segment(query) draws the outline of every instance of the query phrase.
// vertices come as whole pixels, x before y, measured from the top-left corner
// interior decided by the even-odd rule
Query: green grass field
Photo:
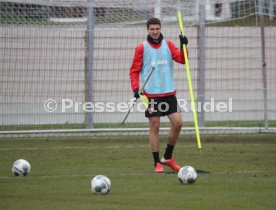
[[[198,169],[207,171],[211,173],[200,173],[197,182],[192,185],[182,185],[178,182],[176,174],[153,174],[153,164],[147,137],[75,137],[53,138],[18,138],[0,139],[0,209],[7,210],[23,209],[32,210],[50,210],[54,209],[63,210],[89,210],[169,210],[178,209],[201,210],[274,210],[276,205],[276,134],[260,134],[260,135],[222,136],[223,135],[206,136],[202,137],[203,148],[201,157],[199,155],[194,137],[187,136],[181,137],[175,150],[175,157],[180,165],[191,165]],[[98,174],[105,174],[111,179],[112,187],[109,195],[94,195],[91,191],[90,184],[92,177]],[[11,170],[12,162],[20,158],[28,159],[32,166],[32,170],[28,177],[16,177],[12,175]],[[165,146],[165,138],[161,138],[162,152]]]

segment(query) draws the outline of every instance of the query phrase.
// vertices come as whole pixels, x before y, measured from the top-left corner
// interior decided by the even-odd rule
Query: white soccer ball
[[[27,176],[30,172],[31,171],[31,167],[30,163],[26,160],[22,159],[20,159],[16,160],[13,164],[12,169],[12,173],[16,176]]]
[[[92,192],[96,193],[94,194],[99,194],[103,195],[108,193],[110,191],[111,187],[111,182],[109,178],[107,176],[103,175],[98,175],[94,177],[91,182],[91,188]]]
[[[179,180],[181,184],[192,184],[196,182],[197,178],[197,173],[195,169],[191,166],[185,166],[181,168],[178,173],[178,180]]]

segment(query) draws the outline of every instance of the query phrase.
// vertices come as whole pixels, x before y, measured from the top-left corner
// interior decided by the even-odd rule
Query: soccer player
[[[152,66],[156,68],[144,88],[143,94],[148,97],[150,103],[148,108],[145,112],[145,116],[148,118],[150,131],[149,132],[149,140],[154,161],[155,171],[157,173],[163,173],[164,171],[163,165],[169,166],[174,171],[179,171],[180,167],[176,162],[172,155],[182,127],[182,117],[179,106],[177,102],[176,93],[173,77],[173,61],[184,64],[185,63],[183,50],[182,48],[183,44],[187,45],[188,43],[186,36],[179,35],[181,48],[179,50],[173,42],[164,38],[161,32],[161,23],[159,19],[155,18],[150,18],[147,22],[147,30],[148,34],[146,40],[143,42],[138,44],[135,50],[134,56],[130,70],[130,76],[131,86],[134,93],[134,97],[139,98],[139,76],[141,75],[142,82],[146,77]],[[161,116],[167,116],[171,124],[170,130],[168,136],[167,146],[163,157],[160,160],[159,151],[159,146],[160,142],[159,138],[160,120]]]

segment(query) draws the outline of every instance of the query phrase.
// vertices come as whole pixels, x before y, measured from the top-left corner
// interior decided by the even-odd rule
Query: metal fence
[[[159,15],[162,21],[162,32],[166,39],[170,39],[178,46],[179,29],[173,11],[177,11],[177,5],[167,1],[161,1],[153,7],[143,1],[132,2],[118,1],[99,2],[71,1],[16,1],[0,1],[1,6],[0,55],[1,74],[0,93],[0,133],[5,135],[22,133],[93,132],[109,133],[126,131],[129,133],[143,130],[147,121],[144,116],[143,109],[139,103],[130,115],[123,129],[119,125],[129,105],[129,101],[132,96],[129,79],[129,70],[136,45],[146,38],[145,22],[149,16]],[[195,5],[187,1],[182,1],[182,7],[186,33],[189,39],[189,60],[197,103],[199,120],[202,131],[226,133],[233,131],[238,132],[273,132],[276,120],[276,88],[275,61],[276,37],[275,16],[269,6],[276,6],[274,1],[207,1],[203,11],[199,6],[205,1],[195,1]],[[184,131],[193,131],[193,118],[191,110],[185,67],[176,63],[174,75],[176,83],[177,95],[182,110],[184,122]],[[168,121],[163,119],[165,128]]]

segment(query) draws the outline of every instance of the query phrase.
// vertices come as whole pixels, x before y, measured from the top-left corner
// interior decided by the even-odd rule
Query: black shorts
[[[177,99],[175,95],[171,95],[171,96],[160,97],[152,98],[148,98],[149,100],[149,106],[147,110],[145,111],[145,115],[146,117],[159,116],[166,116],[176,112],[180,112],[180,108],[178,104]]]

